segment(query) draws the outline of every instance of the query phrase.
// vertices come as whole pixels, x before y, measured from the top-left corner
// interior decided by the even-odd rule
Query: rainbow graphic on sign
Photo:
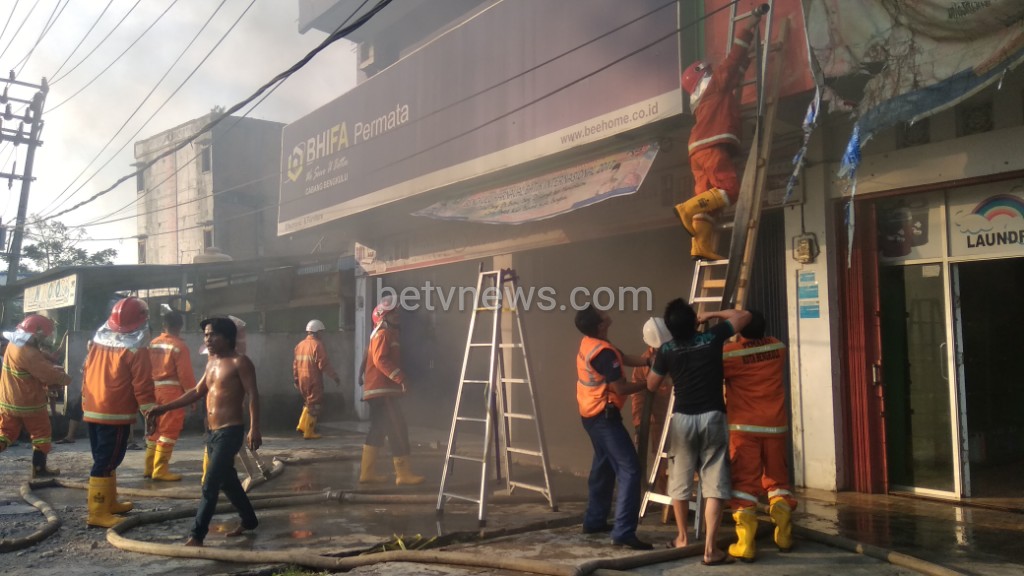
[[[996,218],[1002,216],[1013,218],[1024,218],[1024,202],[1019,197],[1007,194],[1000,194],[985,199],[976,206],[971,213],[984,217],[991,222]]]

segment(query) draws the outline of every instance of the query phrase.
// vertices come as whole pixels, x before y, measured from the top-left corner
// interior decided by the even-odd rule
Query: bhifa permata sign
[[[488,7],[321,108],[283,128],[278,234],[286,234],[609,138],[682,113],[677,3],[660,0],[560,0],[554,3],[502,0]]]
[[[28,312],[55,309],[74,305],[77,293],[77,275],[73,274],[62,278],[27,288],[23,294],[23,311]]]

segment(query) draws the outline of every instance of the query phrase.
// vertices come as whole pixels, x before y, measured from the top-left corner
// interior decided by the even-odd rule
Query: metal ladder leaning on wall
[[[788,33],[788,21],[783,21],[775,43],[762,43],[760,36],[756,37],[758,49],[757,70],[754,81],[743,83],[740,89],[753,83],[758,95],[757,115],[754,134],[741,182],[739,198],[736,206],[728,259],[712,261],[699,260],[695,263],[689,299],[698,314],[730,308],[742,308],[745,304],[755,255],[756,241],[771,149],[778,95],[779,82],[783,61],[782,53]],[[654,490],[661,462],[669,457],[666,450],[669,428],[666,424],[663,429],[640,509],[640,518],[644,516],[650,501],[671,506],[671,498]],[[696,486],[696,498],[689,504],[695,513],[695,536],[699,539],[702,529],[703,499],[699,482]],[[737,5],[733,3],[731,9],[728,41],[731,45],[736,23],[753,16],[752,12],[737,14]],[[771,39],[772,23],[771,2],[769,3],[764,38]],[[671,422],[674,393],[664,422]]]
[[[550,467],[528,357],[522,319],[517,309],[518,277],[514,269],[502,269],[497,271],[479,272],[468,336],[437,503],[436,513],[442,516],[446,500],[455,499],[473,502],[478,505],[479,527],[486,526],[487,502],[494,486],[503,486],[510,494],[517,488],[539,492],[547,499],[552,510],[557,512],[557,504],[551,485]],[[479,488],[475,494],[458,493],[448,488],[456,461],[462,460],[479,466]],[[522,457],[538,459],[543,473],[543,485],[513,479],[512,454]],[[459,449],[458,440],[465,437],[470,426],[483,435],[483,446]],[[509,342],[503,342],[502,316],[505,311],[514,316]],[[529,436],[530,432],[517,427],[513,430],[513,422],[533,423],[532,441],[518,439],[520,435]],[[510,377],[506,360],[510,363],[521,358],[520,377]],[[488,329],[487,340],[481,340],[485,334],[477,334],[479,319],[481,326]],[[495,478],[492,484],[492,465]]]

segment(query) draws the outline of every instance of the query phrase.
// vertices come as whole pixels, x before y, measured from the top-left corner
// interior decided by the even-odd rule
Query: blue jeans
[[[641,473],[635,448],[629,434],[623,425],[620,410],[612,408],[596,416],[582,419],[583,426],[590,437],[594,450],[594,456],[588,483],[589,492],[588,501],[583,523],[584,529],[595,529],[605,524],[610,512],[613,494],[617,483],[618,487],[614,525],[611,536],[614,541],[620,541],[635,536],[641,500]]]
[[[94,463],[90,473],[91,477],[108,477],[112,476],[125,457],[129,438],[130,424],[116,425],[100,424],[89,422],[87,424],[92,454]]]
[[[258,520],[254,510],[241,485],[234,464],[235,457],[242,447],[245,435],[243,426],[237,425],[210,431],[207,443],[207,450],[209,461],[205,478],[202,488],[202,496],[190,536],[202,543],[209,530],[209,525],[216,508],[221,489],[239,513],[243,529],[251,530],[258,526]]]

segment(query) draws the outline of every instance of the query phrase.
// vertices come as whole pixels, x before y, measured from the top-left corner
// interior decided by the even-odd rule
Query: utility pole
[[[15,74],[12,69],[8,78],[0,81],[5,85],[0,100],[0,104],[5,106],[0,122],[0,142],[10,142],[16,147],[21,144],[27,144],[26,160],[22,175],[16,174],[16,162],[10,173],[0,173],[0,179],[7,178],[9,190],[15,178],[21,180],[21,189],[17,217],[12,236],[8,261],[7,284],[17,282],[25,225],[30,185],[33,180],[32,173],[36,148],[42,145],[40,138],[43,125],[42,114],[48,87],[47,81],[43,77],[40,86],[15,80]],[[30,100],[9,96],[10,87],[33,89],[37,90]],[[17,116],[12,113],[12,102],[27,104],[26,112],[21,116]],[[17,130],[3,126],[3,122],[12,122],[14,119],[19,121]],[[30,131],[27,138],[24,133],[24,124],[29,124]]]

